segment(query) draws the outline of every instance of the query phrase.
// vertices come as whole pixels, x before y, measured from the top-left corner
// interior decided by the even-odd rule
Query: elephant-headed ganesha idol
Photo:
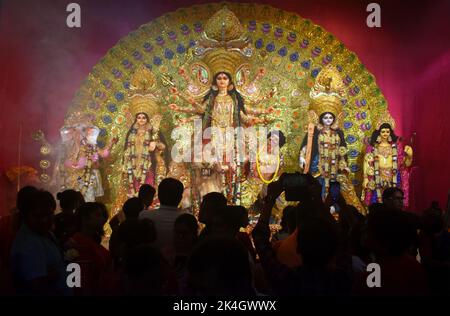
[[[117,141],[116,137],[112,139],[106,147],[101,150],[96,142],[100,132],[99,128],[86,120],[81,123],[71,124],[73,118],[69,118],[66,123],[67,125],[60,129],[62,142],[60,152],[55,171],[55,180],[58,184],[59,190],[73,189],[81,192],[86,202],[93,202],[104,195],[102,180],[99,168],[100,168],[101,159],[108,157],[113,146]]]

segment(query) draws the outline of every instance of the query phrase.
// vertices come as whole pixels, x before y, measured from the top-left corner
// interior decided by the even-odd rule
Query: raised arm
[[[411,146],[406,145],[404,148],[405,156],[404,161],[405,167],[410,167],[412,165],[413,157],[413,150]]]
[[[181,107],[175,104],[170,104],[169,107],[172,110],[176,112],[185,113],[195,114],[199,114],[200,115],[204,113],[204,110],[197,109],[192,107]]]
[[[269,114],[273,112],[274,108],[271,106],[266,109],[256,109],[252,106],[260,104],[271,98],[276,95],[277,91],[277,88],[273,88],[270,92],[255,100],[251,100],[251,99],[246,100],[249,105],[247,106],[246,110],[249,114],[258,115],[265,114]]]
[[[117,137],[113,137],[106,148],[102,150],[98,150],[99,156],[101,156],[103,158],[107,158],[110,154],[112,147],[118,142],[118,138]]]
[[[245,126],[250,126],[258,124],[267,124],[273,121],[272,119],[269,119],[265,117],[264,118],[254,117],[256,116],[246,114],[241,111],[240,116],[241,119]]]
[[[173,95],[177,95],[178,96],[182,99],[189,103],[192,107],[191,109],[187,109],[181,108],[177,106],[172,110],[185,113],[189,113],[204,114],[204,113],[206,109],[206,104],[203,102],[199,102],[192,96],[188,94],[181,92],[176,88],[178,87],[172,87],[170,90]]]

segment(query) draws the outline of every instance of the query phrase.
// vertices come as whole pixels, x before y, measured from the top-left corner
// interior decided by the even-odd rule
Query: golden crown
[[[387,110],[382,114],[381,114],[377,121],[376,127],[377,131],[381,126],[382,124],[386,123],[390,125],[393,130],[395,129],[395,122],[394,120]]]
[[[159,112],[159,107],[155,99],[152,95],[141,95],[137,94],[130,97],[130,102],[129,107],[130,113],[134,116],[135,116],[140,113],[145,113],[150,116],[152,116]]]
[[[243,60],[242,56],[238,53],[234,52],[230,52],[224,49],[217,49],[212,51],[205,55],[203,60],[208,66],[213,76],[214,75],[220,72],[226,72],[233,76],[238,66],[242,64]]]
[[[310,110],[312,110],[319,116],[324,113],[328,113],[326,112],[332,113],[336,118],[342,111],[342,104],[340,98],[339,98],[335,96],[321,96],[312,100],[312,101],[310,105]]]
[[[155,92],[156,88],[156,78],[152,72],[145,66],[140,66],[133,75],[130,80],[129,105],[129,109],[131,114],[135,116],[140,113],[145,113],[150,116],[152,116],[159,112],[159,107],[157,103],[157,97]]]
[[[337,70],[333,66],[329,65],[321,71],[317,77],[314,85],[311,89],[310,94],[312,101],[310,105],[310,110],[312,110],[319,116],[324,113],[329,112],[333,114],[336,118],[342,111],[342,104],[341,100],[346,97],[345,88],[341,77]]]
[[[220,72],[227,72],[233,76],[237,69],[244,61],[244,59],[252,56],[253,52],[250,39],[246,35],[244,29],[236,15],[225,6],[214,14],[207,22],[203,33],[194,50],[195,55],[200,56],[210,69],[212,74],[214,75]]]

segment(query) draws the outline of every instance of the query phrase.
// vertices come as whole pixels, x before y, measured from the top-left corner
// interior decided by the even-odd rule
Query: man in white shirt
[[[160,207],[153,210],[144,210],[139,215],[139,219],[149,219],[154,222],[156,230],[156,240],[153,245],[160,250],[163,255],[170,261],[174,258],[174,243],[173,239],[174,233],[174,224],[177,217],[185,212],[177,207],[181,201],[184,188],[183,184],[178,180],[171,178],[167,178],[162,180],[158,187],[158,198],[160,202]]]

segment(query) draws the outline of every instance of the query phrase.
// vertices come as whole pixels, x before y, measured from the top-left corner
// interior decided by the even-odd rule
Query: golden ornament
[[[39,178],[40,178],[41,182],[46,183],[48,183],[50,180],[50,176],[48,174],[42,173]]]
[[[51,152],[51,148],[49,144],[45,144],[40,147],[40,153],[45,156],[50,154]]]
[[[50,161],[46,160],[41,160],[39,164],[42,169],[48,169],[50,166]]]

